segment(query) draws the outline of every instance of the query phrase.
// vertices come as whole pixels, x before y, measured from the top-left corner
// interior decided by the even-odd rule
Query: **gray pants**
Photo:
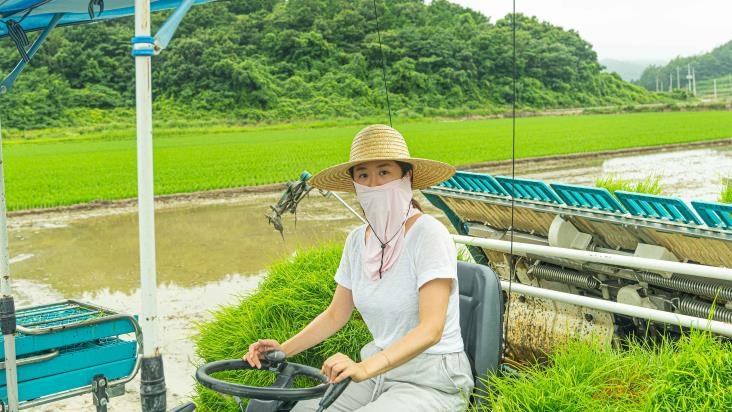
[[[464,352],[442,355],[422,354],[402,365],[381,375],[358,383],[352,382],[338,399],[325,411],[330,412],[380,412],[389,411],[410,412],[455,412],[465,410],[469,396],[473,386],[473,380],[468,358]],[[298,402],[292,411],[296,412],[317,411],[319,399]],[[361,359],[366,359],[380,350],[371,342],[361,349]]]

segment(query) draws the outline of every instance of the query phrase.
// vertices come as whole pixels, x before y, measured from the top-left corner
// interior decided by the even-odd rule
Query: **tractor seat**
[[[457,270],[459,287],[461,332],[466,352],[471,364],[471,368],[475,379],[475,393],[484,393],[486,389],[482,379],[498,370],[501,358],[502,344],[502,331],[503,297],[499,278],[489,267],[473,263],[458,261]]]

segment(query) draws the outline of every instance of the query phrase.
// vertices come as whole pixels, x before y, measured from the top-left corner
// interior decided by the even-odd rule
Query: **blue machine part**
[[[643,217],[649,217],[676,222],[701,225],[702,223],[694,213],[681,199],[677,198],[622,191],[615,191],[615,195],[631,214]]]
[[[550,186],[554,191],[567,205],[585,208],[602,210],[610,212],[628,213],[612,194],[605,188],[583,186],[555,183],[551,183]]]
[[[93,320],[101,319],[110,314],[99,310],[91,305],[85,305],[72,301],[57,304],[18,309],[16,316],[18,326],[34,329],[54,329],[47,333],[37,334],[23,334],[20,328],[16,338],[16,355],[19,356],[82,343],[100,338],[135,332],[135,327],[130,318],[110,319],[104,322],[89,322]],[[4,346],[0,344],[0,358],[5,358]],[[4,339],[0,335],[0,343]]]
[[[691,204],[698,214],[706,224],[708,226],[713,228],[732,229],[732,205],[723,203],[699,201],[691,201]]]
[[[102,374],[110,381],[125,378],[134,374],[138,355],[138,345],[136,333],[139,329],[133,317],[119,314],[97,306],[70,300],[62,302],[18,309],[16,315],[18,330],[15,339],[18,364],[18,375],[19,401],[26,401],[61,392],[88,387],[95,375]],[[5,371],[0,369],[0,400],[7,402],[7,387]],[[0,336],[0,361],[5,359],[4,345]]]
[[[443,187],[455,189],[459,189],[457,182],[454,180],[454,176],[449,179],[438,184],[437,186],[439,187]]]
[[[458,171],[452,178],[442,184],[442,186],[446,187],[496,195],[503,196],[508,196],[508,194],[496,179],[490,175],[486,174],[461,171]]]
[[[19,401],[25,401],[55,393],[78,388],[88,386],[95,375],[102,374],[110,381],[128,376],[133,372],[136,358],[136,342],[112,338],[73,346],[61,350],[57,356],[42,362],[19,365],[18,372]],[[0,373],[0,399],[7,401],[7,390],[5,373],[3,369]],[[24,357],[17,360],[24,361]]]
[[[545,182],[538,180],[523,178],[514,178],[502,176],[496,176],[495,178],[504,188],[509,195],[513,193],[516,198],[559,204],[564,203],[557,195]]]

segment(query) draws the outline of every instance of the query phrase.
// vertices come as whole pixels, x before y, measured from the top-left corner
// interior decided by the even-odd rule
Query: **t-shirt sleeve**
[[[418,288],[433,279],[442,278],[457,279],[457,252],[453,240],[445,226],[435,219],[432,219],[423,226],[423,231],[419,237],[418,249],[416,255],[417,258],[415,263],[416,269]],[[427,215],[421,218],[428,218]]]
[[[353,243],[357,230],[355,230],[350,233],[345,242],[339,266],[335,275],[335,281],[340,285],[352,291],[352,270],[350,260],[350,256],[354,249]]]

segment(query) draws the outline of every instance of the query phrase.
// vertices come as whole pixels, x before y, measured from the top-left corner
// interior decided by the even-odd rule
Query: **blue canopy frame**
[[[16,66],[0,84],[0,93],[7,93],[26,65],[32,58],[50,33],[55,27],[93,23],[133,15],[135,11],[133,0],[13,0],[0,5],[0,37],[10,37],[18,48],[20,59]],[[150,12],[175,8],[175,12],[169,17],[152,40],[153,47],[151,54],[156,54],[166,48],[179,24],[191,6],[209,2],[213,0],[150,0]],[[31,45],[26,34],[26,32],[42,31]],[[137,37],[133,39],[133,43],[141,42]]]
[[[0,37],[5,37],[9,35],[7,22],[11,20],[19,24],[25,33],[46,29],[56,14],[63,14],[58,22],[58,26],[85,24],[135,15],[134,0],[97,0],[95,7],[90,7],[95,4],[95,0],[10,0],[0,5],[0,22],[5,23],[0,26]],[[150,0],[150,12],[176,8],[185,3],[200,4],[209,2],[213,0],[196,0],[189,2],[182,0]]]

